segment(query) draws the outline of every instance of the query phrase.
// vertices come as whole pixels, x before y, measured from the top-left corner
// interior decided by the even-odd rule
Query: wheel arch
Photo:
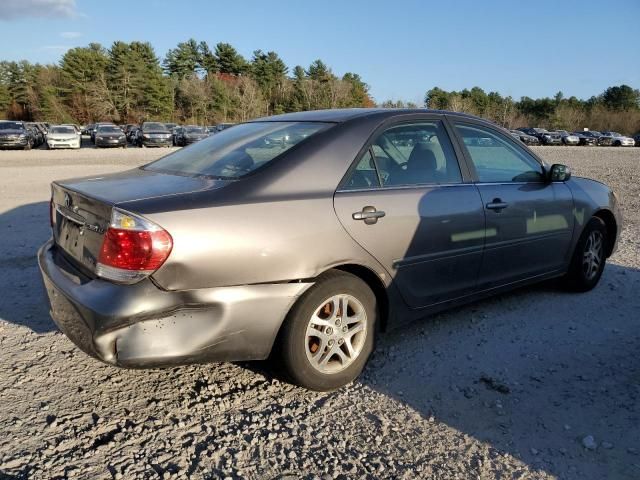
[[[389,295],[385,284],[373,270],[365,266],[357,264],[342,264],[332,267],[332,269],[349,273],[363,280],[371,289],[376,297],[380,317],[378,325],[380,331],[386,331],[390,314],[390,308]]]
[[[606,209],[600,209],[593,214],[593,216],[601,219],[605,224],[607,232],[606,256],[607,258],[611,256],[617,235],[618,230],[618,226],[614,214],[610,210]]]

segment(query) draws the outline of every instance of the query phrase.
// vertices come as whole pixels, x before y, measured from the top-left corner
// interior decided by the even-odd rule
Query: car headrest
[[[421,142],[416,144],[412,150],[407,163],[407,170],[410,171],[416,169],[430,171],[437,171],[437,162],[436,157],[430,146],[427,143]]]

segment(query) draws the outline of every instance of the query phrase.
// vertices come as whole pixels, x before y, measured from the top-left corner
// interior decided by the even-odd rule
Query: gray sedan
[[[140,168],[105,176],[53,182],[51,204],[53,237],[39,250],[39,263],[55,322],[85,353],[110,364],[126,367],[154,367],[196,362],[251,360],[279,357],[290,380],[311,389],[326,390],[342,386],[358,377],[374,347],[374,336],[404,322],[531,283],[558,277],[566,288],[582,293],[595,287],[616,244],[622,224],[615,194],[604,184],[571,175],[567,166],[546,164],[507,131],[473,116],[424,110],[352,109],[294,113],[260,119],[228,129]],[[284,139],[273,146],[267,139]]]

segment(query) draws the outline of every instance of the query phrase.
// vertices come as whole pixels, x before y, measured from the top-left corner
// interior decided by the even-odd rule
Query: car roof
[[[253,122],[282,121],[298,121],[321,122],[342,123],[353,119],[371,116],[388,117],[403,115],[434,113],[453,115],[467,118],[480,119],[477,117],[462,113],[439,110],[423,109],[403,109],[381,108],[348,108],[346,109],[335,109],[319,110],[296,112],[259,118],[251,121]]]

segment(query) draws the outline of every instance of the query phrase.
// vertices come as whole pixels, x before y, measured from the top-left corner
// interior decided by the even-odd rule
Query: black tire
[[[576,292],[585,292],[589,291],[595,287],[599,281],[603,272],[606,263],[607,233],[606,225],[603,220],[597,217],[592,217],[585,227],[576,245],[567,274],[563,277],[562,282],[568,290]],[[597,268],[589,274],[585,261],[585,256],[590,246],[589,242],[591,236],[600,237],[600,260]]]
[[[315,391],[330,391],[348,384],[358,377],[362,371],[374,347],[378,309],[375,295],[366,283],[356,276],[342,271],[332,270],[322,275],[312,287],[303,294],[290,311],[279,333],[276,354],[280,357],[285,374],[292,383]],[[307,329],[313,315],[317,312],[322,312],[322,308],[332,304],[326,302],[335,295],[348,295],[356,299],[364,309],[366,328],[363,333],[364,337],[360,339],[361,347],[358,354],[341,370],[331,373],[322,372],[313,365],[308,357],[307,349],[312,350],[312,337],[307,337]],[[332,364],[342,363],[336,354],[327,355]],[[340,317],[338,317],[334,329],[337,335],[338,328],[347,329],[347,320],[340,328]],[[346,343],[339,347],[334,341],[334,348],[339,348],[346,353]],[[325,352],[331,351],[327,345]],[[335,318],[332,314],[330,319]]]

